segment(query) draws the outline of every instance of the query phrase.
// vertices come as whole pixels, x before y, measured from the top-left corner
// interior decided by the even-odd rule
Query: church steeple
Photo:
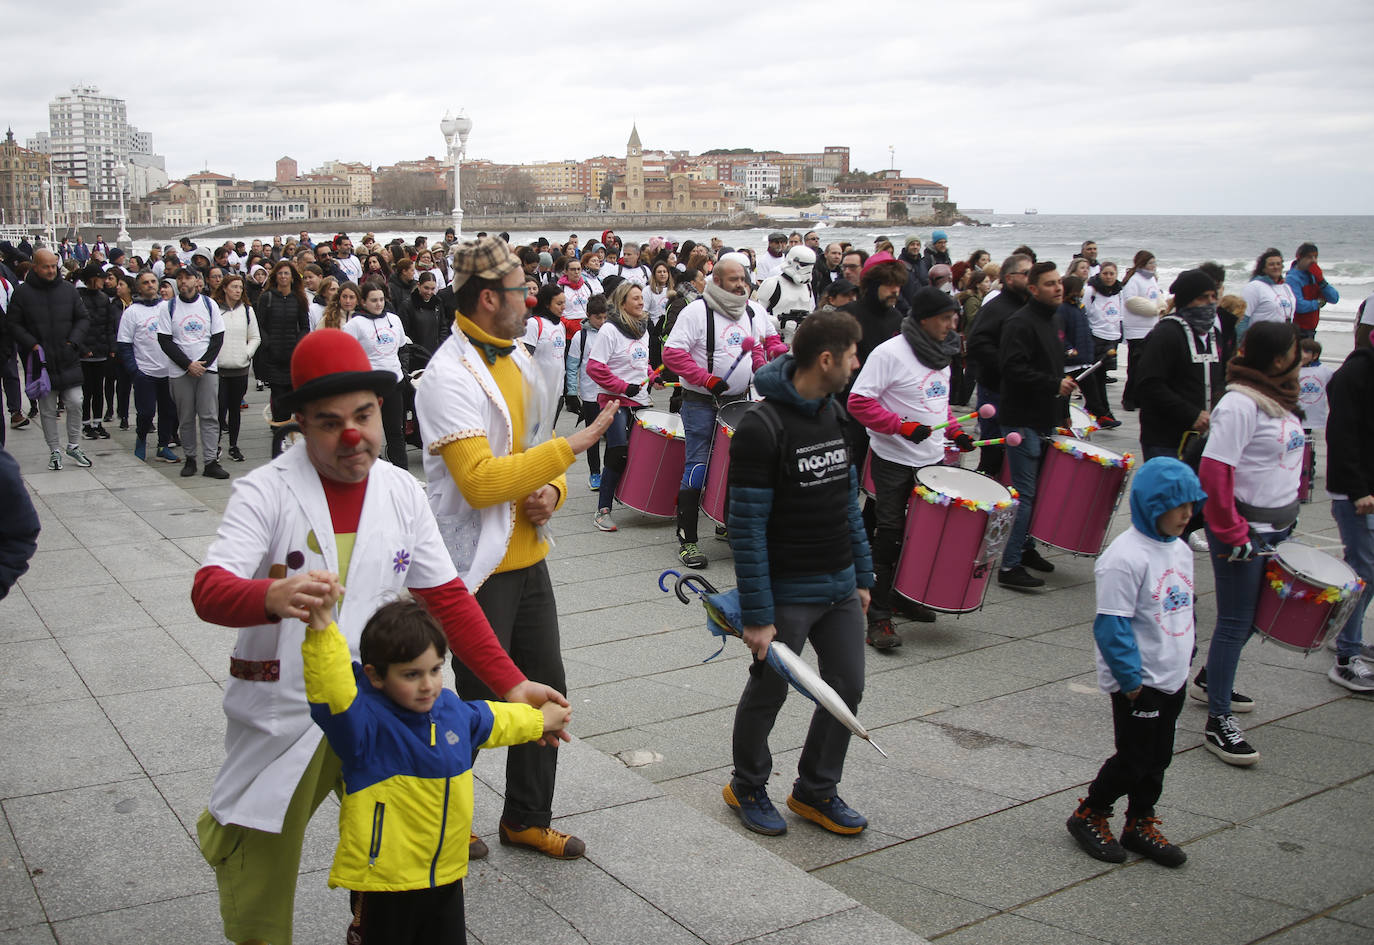
[[[642,146],[640,138],[637,131],[637,125],[632,124],[632,131],[627,144],[627,149],[629,154],[639,154],[642,150]]]

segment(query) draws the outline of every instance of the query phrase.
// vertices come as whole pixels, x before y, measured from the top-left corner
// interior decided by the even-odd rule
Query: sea
[[[1238,294],[1260,254],[1269,247],[1278,248],[1290,261],[1299,243],[1311,241],[1319,246],[1319,262],[1328,281],[1340,292],[1340,301],[1323,309],[1323,319],[1353,321],[1356,307],[1374,291],[1374,215],[1068,215],[1040,214],[993,214],[980,217],[981,226],[957,224],[943,228],[949,236],[949,251],[954,260],[966,259],[976,250],[986,250],[998,263],[1020,244],[1032,247],[1039,257],[1065,265],[1086,239],[1098,243],[1100,260],[1117,262],[1123,275],[1136,251],[1144,248],[1156,255],[1160,283],[1166,288],[1178,273],[1210,259],[1227,269],[1227,291]],[[643,242],[656,235],[679,242],[720,236],[727,246],[765,251],[768,233],[778,228],[791,232],[792,226],[718,231],[616,229],[621,239]],[[907,235],[917,235],[928,245],[931,228],[877,228],[864,224],[812,224],[794,229],[817,228],[824,243],[845,241],[870,250],[878,237],[887,236],[899,249]],[[397,235],[410,242],[417,234],[439,239],[446,221],[435,219],[433,229],[373,233],[385,244]],[[520,245],[544,236],[551,241],[565,241],[569,232],[559,230],[511,231],[512,242]],[[232,237],[247,240],[299,233],[245,232]],[[152,241],[138,241],[134,252],[146,252]],[[600,232],[579,232],[582,245]],[[365,231],[357,229],[350,234],[357,244]]]

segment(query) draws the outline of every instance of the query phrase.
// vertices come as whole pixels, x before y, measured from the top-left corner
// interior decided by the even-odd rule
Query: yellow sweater
[[[513,438],[509,455],[497,457],[492,454],[488,437],[482,436],[466,437],[445,445],[440,453],[450,474],[467,502],[474,508],[484,508],[505,501],[513,502],[514,516],[512,535],[504,557],[496,569],[497,573],[516,570],[536,564],[546,556],[548,548],[523,510],[524,499],[547,483],[558,490],[557,508],[562,506],[566,496],[565,472],[575,458],[566,438],[555,437],[529,450],[523,448],[525,427],[524,406],[524,381],[517,364],[509,357],[500,357],[496,364],[488,366],[511,415]],[[501,346],[511,343],[491,335],[459,313],[456,327],[471,339]]]

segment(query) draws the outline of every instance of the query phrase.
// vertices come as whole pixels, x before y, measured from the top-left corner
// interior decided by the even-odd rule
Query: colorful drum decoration
[[[1069,403],[1069,428],[1060,427],[1056,430],[1059,434],[1083,440],[1089,439],[1092,434],[1100,429],[1092,415],[1085,408],[1073,403]]]
[[[1320,648],[1333,633],[1338,633],[1358,604],[1365,584],[1343,560],[1296,541],[1285,541],[1278,544],[1266,564],[1254,620],[1255,630],[1268,639],[1284,647],[1309,653]]]
[[[701,509],[709,519],[719,525],[725,525],[730,443],[740,420],[751,407],[750,402],[738,401],[726,404],[719,409],[708,464],[707,476],[701,493]]]
[[[961,613],[977,610],[982,606],[986,589],[1012,529],[1017,504],[1014,491],[975,471],[933,464],[916,470],[913,492],[908,507],[903,547],[893,577],[893,590],[905,598],[942,612]]]
[[[616,491],[616,499],[631,509],[651,516],[670,517],[676,516],[676,504],[685,462],[685,439],[680,418],[674,414],[648,409],[637,412],[629,438],[627,463]]]
[[[1030,537],[1070,553],[1093,556],[1101,553],[1112,520],[1134,465],[1134,458],[1079,439],[1058,435],[1049,438],[1044,447],[1044,460],[1040,470],[1029,532]]]

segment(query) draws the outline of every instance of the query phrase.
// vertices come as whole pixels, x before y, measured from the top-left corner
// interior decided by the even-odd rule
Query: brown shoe
[[[901,637],[894,631],[890,619],[883,619],[872,622],[867,625],[866,641],[868,645],[880,650],[886,650],[902,646]]]
[[[489,854],[489,847],[482,839],[475,834],[470,834],[469,848],[468,855],[470,861],[486,858]]]
[[[508,846],[522,846],[542,853],[553,858],[568,860],[580,858],[585,854],[585,844],[579,838],[561,832],[550,827],[526,827],[522,829],[512,828],[502,820],[499,825],[500,844]]]

